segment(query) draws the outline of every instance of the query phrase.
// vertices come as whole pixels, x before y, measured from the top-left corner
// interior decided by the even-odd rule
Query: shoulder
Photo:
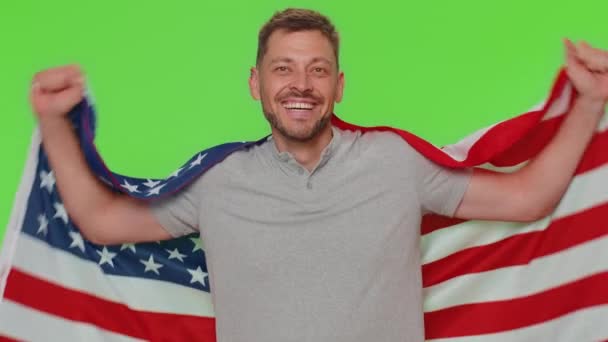
[[[269,141],[264,142],[235,151],[231,153],[222,160],[218,162],[209,169],[199,178],[198,182],[208,186],[212,184],[224,184],[233,180],[238,177],[253,177],[259,172],[268,166],[268,161],[265,155],[265,150]]]
[[[415,158],[418,153],[407,141],[397,134],[391,131],[369,131],[364,133],[363,133],[359,139],[359,143],[361,146],[361,152],[369,154],[375,154],[382,157],[388,157],[402,159],[408,159]]]

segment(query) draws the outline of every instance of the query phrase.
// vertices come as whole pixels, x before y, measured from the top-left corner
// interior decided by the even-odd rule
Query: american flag
[[[608,119],[603,119],[566,193],[553,213],[533,223],[458,220],[434,215],[424,216],[421,231],[425,328],[427,340],[439,342],[482,341],[595,341],[608,339],[608,195]],[[39,133],[35,131],[29,157],[17,195],[0,257],[0,340],[122,341],[139,340],[184,340],[215,341],[214,314],[204,253],[204,245],[196,235],[162,242],[103,246],[86,241],[71,220],[56,189],[53,172],[41,147]],[[562,69],[547,100],[533,110],[474,133],[460,142],[440,149],[408,132],[388,127],[359,127],[333,117],[333,125],[346,130],[392,130],[431,160],[449,167],[480,167],[502,172],[514,172],[537,154],[555,133],[572,104],[575,92]],[[233,152],[264,141],[228,143],[199,152],[165,179],[139,179],[112,173],[105,165],[94,146],[95,112],[88,97],[71,111],[70,116],[90,167],[114,191],[146,200],[155,200],[176,192]]]

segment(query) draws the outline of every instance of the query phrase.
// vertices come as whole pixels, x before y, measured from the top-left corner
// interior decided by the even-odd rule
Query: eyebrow
[[[273,58],[270,62],[270,64],[272,64],[280,62],[291,63],[295,61],[291,58],[287,57],[275,57],[277,58]],[[332,65],[332,62],[326,58],[322,57],[316,57],[312,59],[312,60],[309,64],[317,63],[318,62],[323,62]]]

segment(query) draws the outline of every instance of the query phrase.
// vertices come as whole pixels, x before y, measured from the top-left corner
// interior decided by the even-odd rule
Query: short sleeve
[[[459,169],[446,167],[438,164],[430,160],[415,150],[413,151],[415,172],[417,176],[417,186],[418,194],[423,213],[431,212],[445,216],[453,217],[467,190],[472,174],[472,169],[468,168]]]
[[[150,202],[151,210],[156,219],[167,232],[174,237],[178,237],[199,232],[199,219],[200,197],[197,193],[197,180],[177,192],[170,197]]]

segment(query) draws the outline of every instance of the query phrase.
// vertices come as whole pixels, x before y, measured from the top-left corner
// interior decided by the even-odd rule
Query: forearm
[[[554,138],[549,142],[537,157],[532,160],[516,174],[520,183],[521,188],[527,192],[523,197],[529,204],[529,208],[536,208],[541,216],[550,212],[559,201],[566,190],[587,146],[592,138],[605,110],[605,103],[595,100],[588,100],[584,98],[579,98],[575,102],[571,110],[566,116]]]
[[[56,185],[71,219],[81,228],[86,237],[96,226],[96,213],[104,210],[111,201],[115,195],[96,178],[86,163],[83,153],[80,147],[75,133],[68,119],[64,118],[45,119],[39,121],[42,137],[42,142],[56,180]]]

